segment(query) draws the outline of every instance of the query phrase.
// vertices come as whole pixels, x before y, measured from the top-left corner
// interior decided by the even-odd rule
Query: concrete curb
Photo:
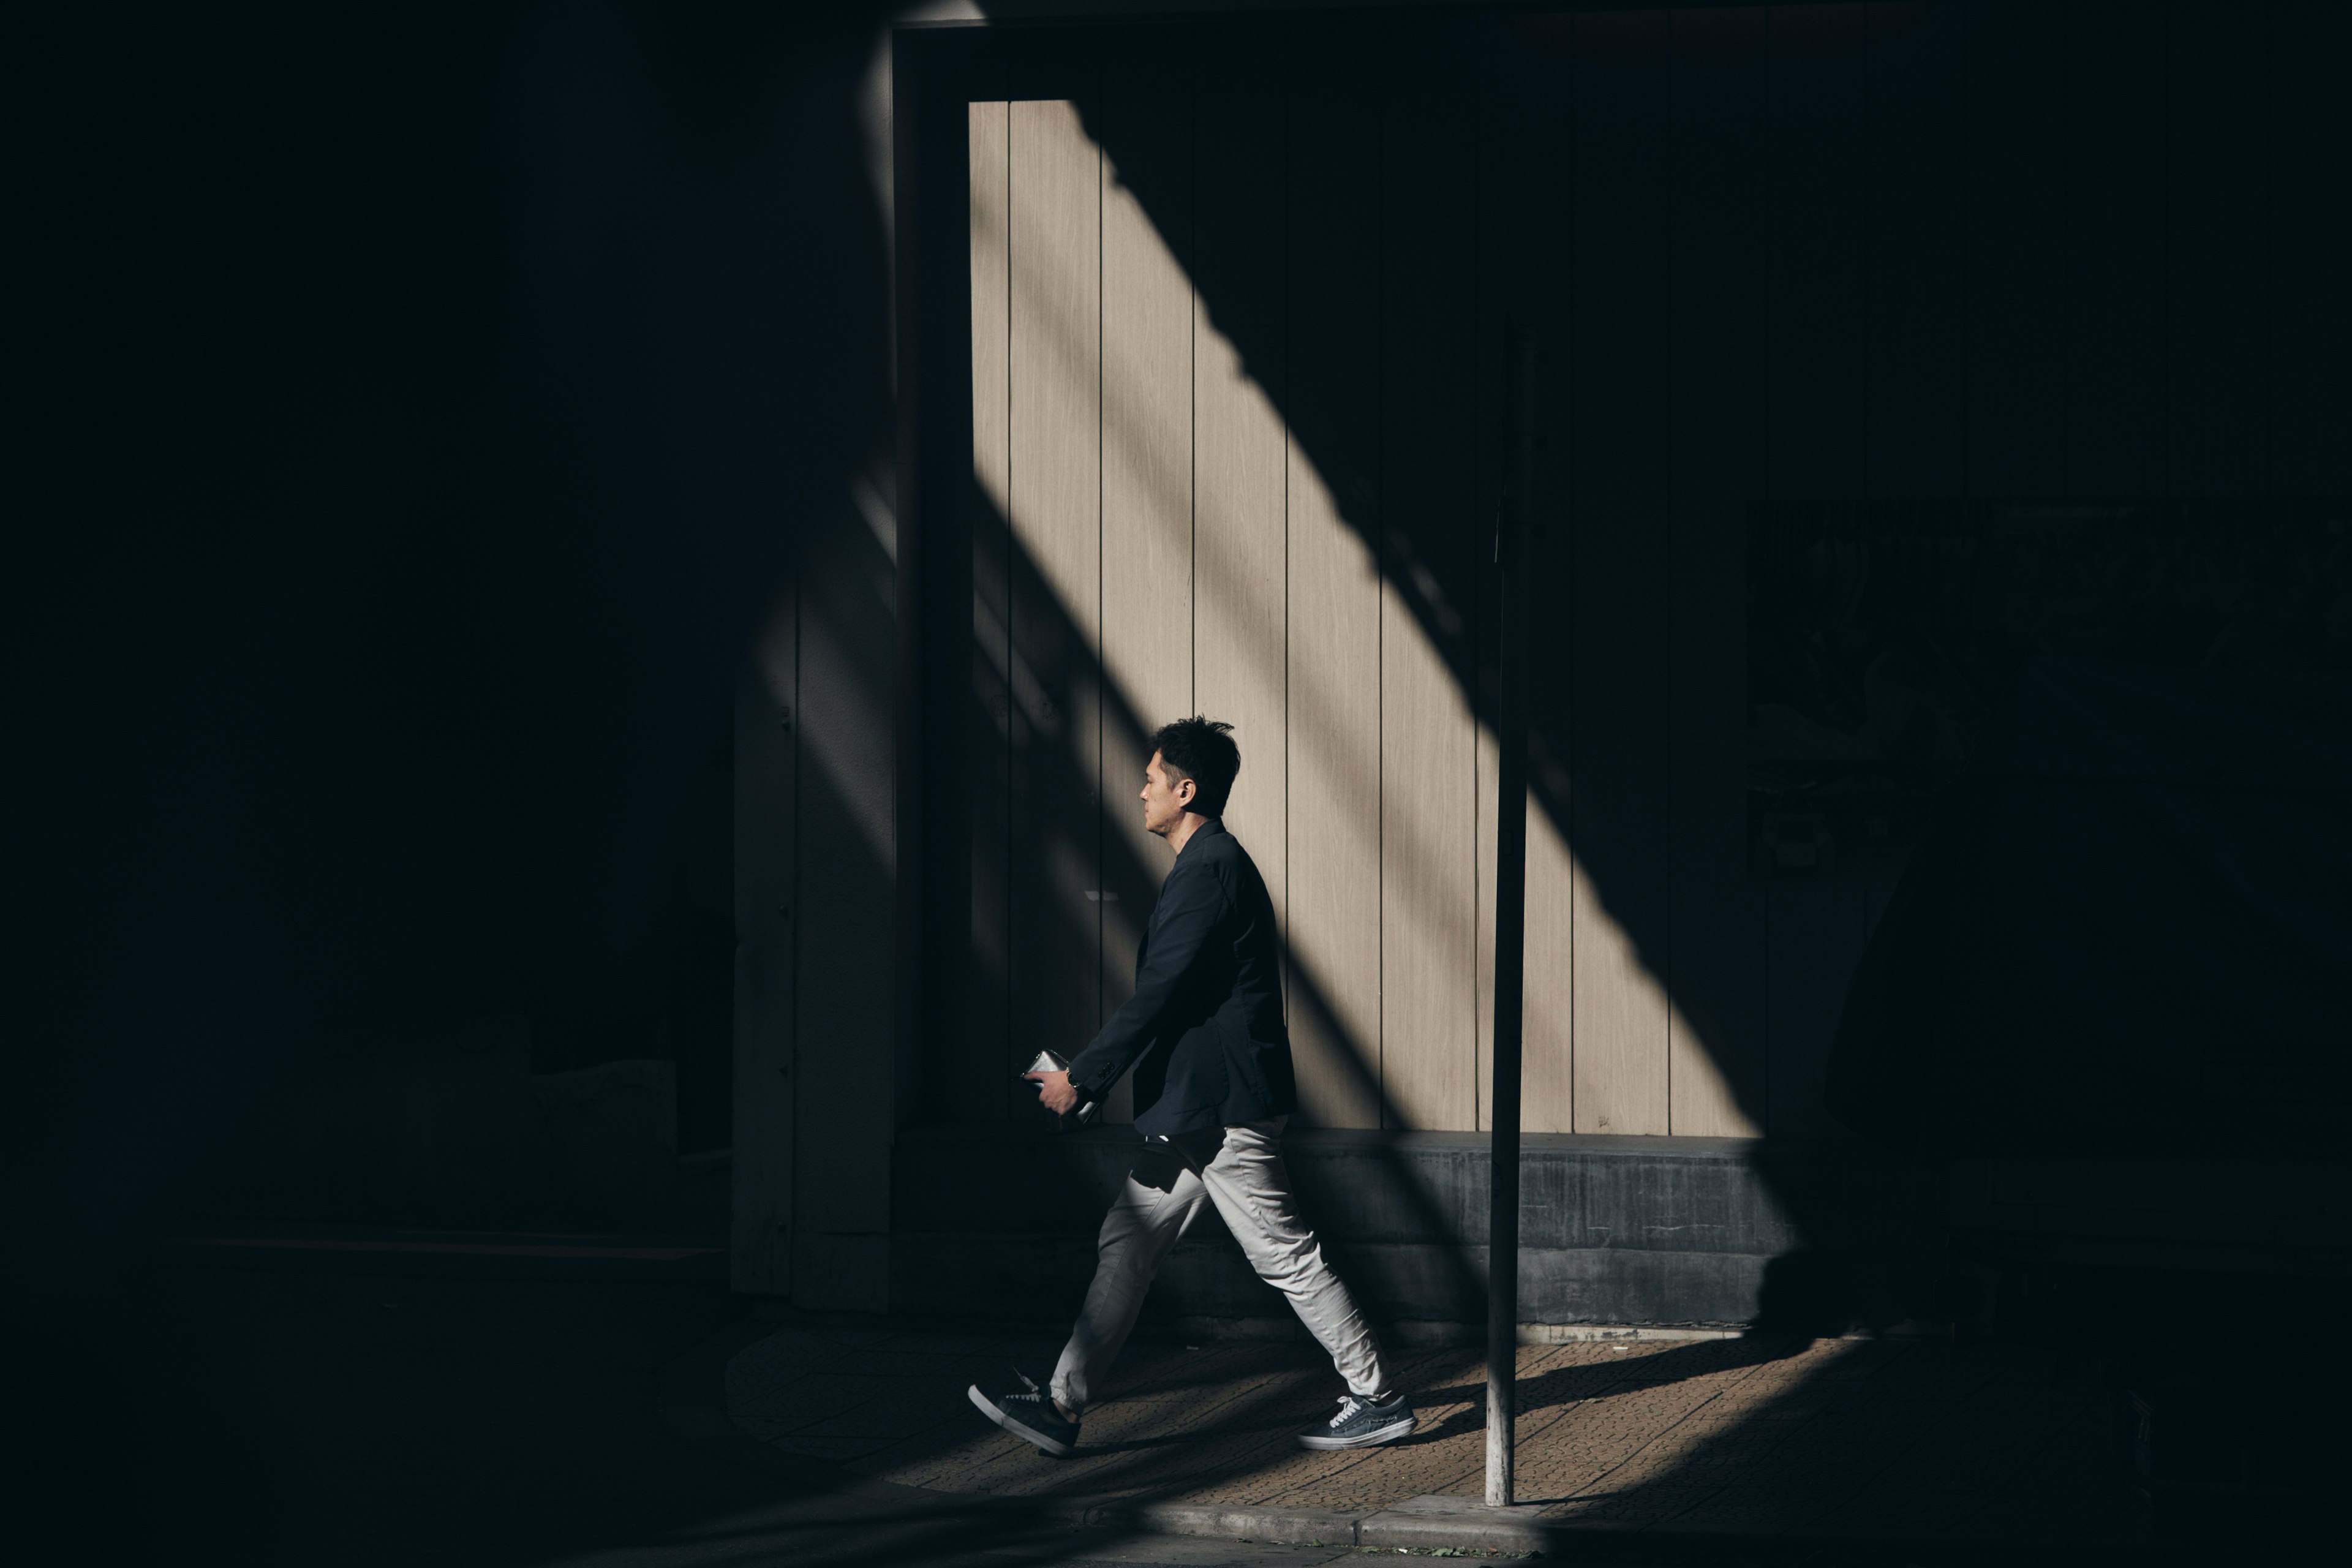
[[[1443,1548],[1529,1552],[1557,1546],[1569,1532],[1537,1521],[1538,1507],[1490,1510],[1473,1500],[1455,1497],[1421,1497],[1380,1510],[1359,1512],[1244,1505],[1071,1500],[1047,1506],[1073,1525],[1123,1526],[1159,1533],[1299,1545],[1313,1543],[1375,1548]]]
[[[2080,1568],[2094,1564],[2188,1563],[2192,1554],[2171,1544],[2074,1545],[1975,1538],[1938,1540],[1824,1532],[1748,1534],[1676,1527],[1671,1521],[1643,1527],[1541,1517],[1541,1504],[1496,1509],[1467,1496],[1425,1496],[1364,1512],[1201,1503],[1140,1503],[1129,1500],[1061,1500],[1045,1502],[1045,1513],[1074,1528],[1293,1545],[1351,1546],[1360,1550],[1486,1552],[1623,1564],[1721,1564],[1728,1552],[1754,1564],[1819,1563],[1826,1551],[1846,1560],[1929,1564],[2044,1564]]]

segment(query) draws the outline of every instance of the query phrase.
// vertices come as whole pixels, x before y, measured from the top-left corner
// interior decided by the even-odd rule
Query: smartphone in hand
[[[1024,1070],[1022,1080],[1034,1089],[1042,1090],[1042,1084],[1028,1079],[1027,1074],[1035,1073],[1066,1072],[1069,1063],[1055,1052],[1042,1050]],[[1087,1124],[1097,1116],[1100,1108],[1098,1102],[1084,1099],[1066,1120],[1075,1124],[1082,1126]]]

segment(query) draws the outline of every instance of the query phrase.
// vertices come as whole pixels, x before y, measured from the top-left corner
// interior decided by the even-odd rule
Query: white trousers
[[[1073,1414],[1082,1413],[1125,1343],[1161,1260],[1208,1200],[1213,1202],[1258,1275],[1284,1293],[1300,1320],[1331,1357],[1349,1393],[1367,1399],[1390,1392],[1378,1343],[1348,1289],[1330,1269],[1315,1236],[1299,1217],[1278,1146],[1286,1117],[1230,1126],[1147,1145],[1104,1221],[1099,1236],[1097,1268],[1074,1331],[1053,1375],[1051,1395]]]

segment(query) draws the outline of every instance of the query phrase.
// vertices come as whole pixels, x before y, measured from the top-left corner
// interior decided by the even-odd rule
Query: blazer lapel
[[[1160,921],[1167,903],[1164,898],[1166,880],[1181,873],[1183,856],[1180,853],[1168,879],[1164,879],[1161,891],[1163,896],[1155,900],[1154,910],[1139,942],[1136,958],[1137,973],[1140,974],[1150,946],[1151,936]],[[1195,830],[1194,841],[1204,835],[1222,834],[1224,830],[1220,818],[1205,822],[1201,828]],[[1191,849],[1192,841],[1187,841],[1186,849]]]

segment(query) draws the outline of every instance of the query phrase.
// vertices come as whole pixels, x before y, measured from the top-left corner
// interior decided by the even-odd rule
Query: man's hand
[[[1033,1072],[1023,1076],[1040,1084],[1040,1103],[1047,1110],[1058,1115],[1067,1115],[1079,1105],[1081,1095],[1066,1071]]]

